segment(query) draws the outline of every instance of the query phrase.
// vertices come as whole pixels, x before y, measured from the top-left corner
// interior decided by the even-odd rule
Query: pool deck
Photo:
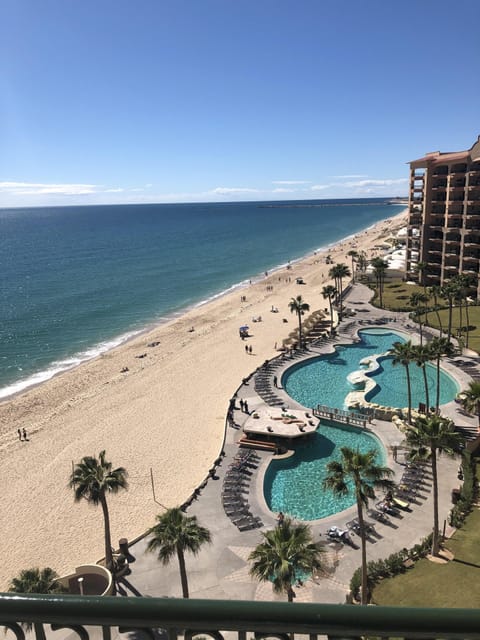
[[[269,510],[263,497],[263,478],[272,455],[269,451],[258,451],[259,462],[256,468],[250,468],[244,495],[253,514],[261,518],[263,528],[241,532],[224,512],[221,496],[223,483],[230,464],[239,451],[238,442],[243,434],[243,428],[252,424],[255,411],[263,415],[281,411],[268,405],[255,389],[255,381],[253,376],[238,389],[231,423],[226,429],[224,452],[214,478],[210,479],[187,511],[187,515],[196,515],[200,523],[211,531],[212,545],[202,548],[197,556],[185,555],[191,597],[209,599],[284,600],[283,596],[274,594],[270,584],[258,583],[249,576],[248,555],[262,539],[261,532],[276,526],[276,517]],[[351,575],[360,564],[360,550],[326,541],[325,531],[333,524],[342,527],[356,516],[356,506],[343,512],[311,523],[314,539],[325,542],[325,570],[296,589],[297,602],[343,603],[348,592]],[[416,501],[411,503],[411,510],[390,518],[387,524],[377,522],[367,544],[368,561],[383,558],[398,550],[415,545],[430,532],[433,521],[431,483],[428,473]],[[147,537],[136,542],[130,550],[134,560],[130,565],[131,571],[120,583],[120,594],[131,595],[181,597],[181,590],[177,560],[164,567],[153,554],[146,553]],[[391,313],[374,308],[368,302],[372,294],[367,287],[357,284],[350,289],[346,301],[347,307],[355,309],[358,314],[353,318],[346,318],[338,329],[338,336],[334,341],[312,346],[302,358],[333,352],[335,343],[347,344],[355,339],[357,331],[365,326],[374,326],[382,317],[392,329],[403,331],[418,339],[418,333],[406,314]],[[458,460],[439,458],[439,506],[441,527],[451,508],[451,491],[460,484],[457,478]],[[401,445],[403,436],[391,422],[375,420],[367,427],[382,440],[388,455],[387,465],[394,470],[397,481],[404,471],[403,454],[400,448],[397,463],[392,458],[392,447]],[[442,412],[471,434],[476,433],[476,419],[463,413],[459,405],[453,402],[442,407]],[[464,387],[473,378],[454,364],[460,360],[464,369],[466,360],[477,368],[479,358],[453,358],[442,366]],[[301,411],[305,415],[305,408],[296,403],[281,389],[275,387],[271,393],[288,412]],[[297,353],[293,358],[285,358],[275,366],[275,374],[280,381],[282,372],[301,358]],[[249,414],[240,410],[239,399],[248,401]],[[353,538],[359,544],[358,535]]]

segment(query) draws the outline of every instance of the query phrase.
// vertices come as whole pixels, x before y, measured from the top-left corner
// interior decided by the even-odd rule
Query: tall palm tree
[[[386,467],[379,466],[376,461],[376,453],[373,449],[365,453],[346,447],[341,447],[341,461],[330,461],[327,466],[328,475],[323,482],[323,488],[331,490],[334,494],[345,495],[351,491],[352,482],[356,501],[362,551],[362,586],[361,601],[363,605],[368,603],[368,584],[366,546],[366,535],[364,517],[364,508],[368,508],[369,499],[375,499],[375,488],[381,488],[387,491],[393,487],[393,483],[390,478],[394,475],[392,470]]]
[[[385,274],[388,264],[383,258],[379,257],[374,257],[370,262],[373,269],[376,280],[376,287],[379,300],[380,307],[383,308],[383,290],[384,286]]]
[[[272,530],[262,532],[263,540],[250,554],[249,559],[253,563],[250,572],[252,576],[263,582],[273,581],[273,590],[277,593],[287,593],[288,602],[293,602],[294,594],[293,587],[300,573],[312,573],[322,567],[321,556],[323,549],[319,543],[314,543],[310,527],[304,523],[294,524],[289,517],[285,517],[282,523],[277,526]]]
[[[423,345],[423,336],[422,325],[423,327],[422,318],[422,314],[425,310],[422,305],[426,305],[428,301],[428,296],[425,294],[417,291],[411,294],[409,301],[410,305],[415,309],[416,318],[419,324],[420,338],[420,344]]]
[[[158,558],[164,565],[168,564],[175,554],[178,558],[183,597],[188,598],[189,594],[185,560],[185,552],[190,552],[197,555],[202,545],[206,543],[211,544],[211,535],[208,529],[198,524],[196,516],[186,516],[179,507],[169,509],[164,513],[157,516],[157,523],[150,531],[152,536],[148,543],[147,550],[151,552],[158,551]]]
[[[414,359],[413,346],[411,341],[403,342],[396,341],[390,351],[393,357],[391,362],[394,366],[399,364],[405,367],[407,386],[408,408],[408,423],[411,423],[411,410],[412,406],[411,385],[410,373],[409,366],[413,359]]]
[[[359,256],[359,252],[354,249],[352,249],[347,252],[347,254],[351,259],[351,265],[352,283],[356,282],[355,281],[355,265]]]
[[[333,266],[329,271],[329,277],[335,279],[336,287],[338,291],[338,295],[337,299],[338,307],[339,319],[342,319],[343,286],[343,279],[351,276],[348,266],[343,263],[340,263]]]
[[[357,270],[361,271],[363,273],[365,272],[368,265],[368,261],[366,252],[362,250],[362,251],[359,252],[357,259]]]
[[[428,266],[426,262],[418,262],[415,268],[416,271],[418,275],[419,283],[423,285],[425,296],[426,294],[426,279],[425,277],[427,272]]]
[[[111,542],[110,521],[107,503],[107,493],[117,494],[121,489],[128,490],[127,471],[122,467],[112,469],[112,463],[105,460],[105,449],[99,453],[99,458],[92,456],[83,457],[79,463],[75,465],[70,477],[69,485],[74,491],[74,498],[76,502],[85,499],[95,506],[101,505],[104,519],[105,559],[107,568],[113,572],[114,566]]]
[[[439,312],[438,298],[439,298],[441,293],[441,289],[438,285],[434,285],[428,289],[428,294],[433,297],[436,316],[440,331],[440,337],[442,337],[443,332],[443,328],[441,318]]]
[[[11,580],[8,591],[11,592],[25,594],[43,594],[64,592],[67,590],[57,582],[58,576],[55,570],[48,567],[40,569],[38,568],[31,568],[20,571],[19,575]]]
[[[431,360],[432,356],[431,351],[428,345],[416,345],[412,347],[412,357],[418,366],[421,367],[423,376],[425,393],[426,407],[426,413],[428,414],[430,410],[430,403],[428,383],[426,368],[427,363]]]
[[[444,454],[452,457],[459,452],[463,441],[462,436],[454,430],[453,422],[436,414],[424,417],[418,417],[413,425],[407,425],[406,436],[407,444],[412,448],[408,457],[412,460],[426,460],[430,461],[432,473],[434,523],[433,521],[432,555],[437,557],[439,550],[439,527],[438,504],[438,482],[437,461],[438,455]]]
[[[431,354],[431,359],[435,360],[437,373],[436,378],[436,403],[435,405],[437,414],[439,412],[440,400],[440,366],[441,358],[445,356],[450,357],[454,354],[455,350],[453,345],[446,337],[438,338],[437,337],[430,340],[429,347]]]
[[[289,308],[292,313],[296,313],[298,317],[299,327],[299,345],[301,348],[303,343],[302,338],[302,323],[301,319],[305,312],[309,310],[310,308],[309,304],[303,301],[301,294],[296,297],[291,299],[289,303]]]
[[[456,282],[453,280],[442,286],[440,290],[441,296],[447,300],[449,313],[448,316],[448,321],[447,338],[449,342],[451,340],[452,332],[452,328],[453,306],[454,302],[457,292],[458,287]]]
[[[476,381],[470,382],[467,390],[463,391],[463,395],[462,404],[463,408],[469,413],[477,415],[478,421],[478,432],[480,432],[480,382]]]
[[[323,287],[322,291],[322,295],[324,299],[328,299],[330,311],[330,333],[333,333],[333,300],[337,292],[336,288],[332,285],[328,285]]]
[[[469,341],[470,324],[469,319],[469,290],[474,286],[475,282],[474,277],[468,274],[460,273],[456,278],[459,287],[461,303],[465,302],[466,324],[466,340],[465,345],[468,349]],[[460,324],[460,331],[464,330],[463,329],[463,322],[461,319]]]

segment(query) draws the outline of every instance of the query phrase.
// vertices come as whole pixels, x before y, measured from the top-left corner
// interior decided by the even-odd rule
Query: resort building
[[[455,275],[461,273],[469,274],[475,283],[473,287],[479,295],[480,254],[480,136],[470,150],[455,152],[432,152],[410,163],[409,215],[408,226],[406,264],[407,278],[419,281],[429,286],[442,285]]]

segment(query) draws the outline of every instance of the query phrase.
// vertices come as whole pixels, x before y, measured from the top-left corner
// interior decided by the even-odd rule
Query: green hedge
[[[432,534],[430,534],[420,542],[422,543],[414,545],[410,550],[405,548],[397,552],[392,554],[383,560],[373,561],[367,563],[367,579],[369,592],[371,592],[376,584],[381,580],[386,578],[390,578],[407,571],[409,560],[414,561],[426,556],[430,552],[432,543]],[[359,600],[361,585],[361,567],[358,567],[352,576],[350,583],[350,595],[349,599]]]

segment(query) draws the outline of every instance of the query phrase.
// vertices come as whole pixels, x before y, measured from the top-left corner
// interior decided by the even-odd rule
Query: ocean
[[[0,398],[4,398],[108,350],[151,325],[166,320],[190,307],[207,301],[262,274],[334,243],[401,211],[405,205],[390,205],[386,200],[364,199],[360,200],[340,200],[195,204],[157,204],[6,209],[0,211]]]

